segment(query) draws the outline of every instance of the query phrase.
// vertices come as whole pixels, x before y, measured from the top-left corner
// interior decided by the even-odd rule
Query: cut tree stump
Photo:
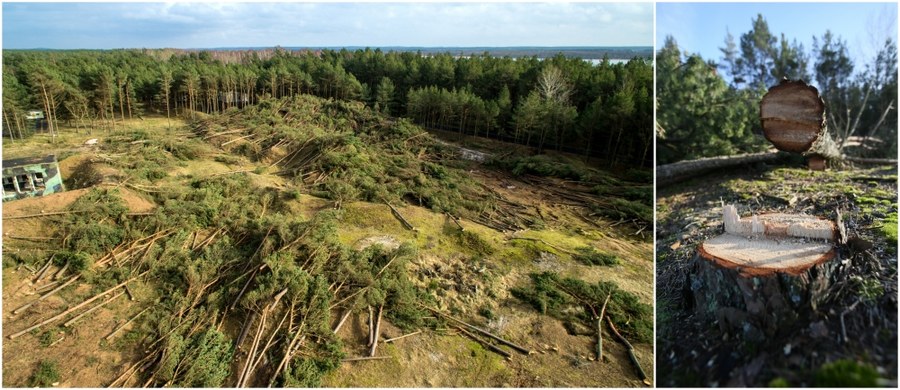
[[[723,332],[741,332],[750,340],[758,340],[779,334],[781,330],[789,330],[798,318],[815,311],[829,294],[835,269],[840,262],[836,260],[835,242],[840,242],[839,223],[807,215],[767,214],[738,218],[735,206],[723,207],[726,233],[701,243],[694,261],[691,284],[697,315],[709,321],[716,321]]]

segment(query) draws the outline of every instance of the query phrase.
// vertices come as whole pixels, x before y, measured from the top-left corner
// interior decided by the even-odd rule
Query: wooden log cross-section
[[[698,253],[694,260],[691,285],[697,315],[711,321],[717,321],[722,332],[740,332],[751,341],[777,335],[782,330],[789,330],[797,319],[816,310],[818,305],[827,297],[832,285],[832,276],[839,261],[835,261],[835,244],[843,241],[843,232],[840,215],[833,221],[806,215],[776,214],[763,214],[740,218],[734,205],[725,205],[723,209],[725,233],[707,240],[698,247]]]
[[[764,135],[778,150],[806,155],[809,159],[809,168],[816,170],[825,170],[825,160],[841,159],[841,153],[829,134],[826,124],[826,106],[817,89],[800,80],[794,81],[785,79],[769,89],[760,102],[760,118]]]

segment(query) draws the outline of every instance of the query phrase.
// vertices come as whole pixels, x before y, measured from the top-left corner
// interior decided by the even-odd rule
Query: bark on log
[[[608,303],[611,297],[611,291],[605,300],[603,305],[599,316],[597,319],[597,361],[602,362],[603,351],[602,340],[602,323],[605,315],[605,311]]]
[[[619,341],[626,346],[629,357],[636,369],[639,377],[646,385],[652,385],[635,355],[633,346],[619,333],[611,319],[608,317],[606,318],[610,328]]]
[[[457,326],[456,329],[473,340],[477,342],[489,350],[498,354],[502,356],[507,359],[511,359],[511,354],[508,352],[485,340],[466,330],[462,326]]]
[[[470,329],[489,337],[510,347],[526,355],[530,355],[532,352],[528,349],[511,342],[478,327],[465,322],[432,308],[424,306],[422,307],[438,315],[463,325]]]
[[[64,327],[70,327],[77,322],[82,318],[87,315],[97,310],[102,307],[111,302],[120,296],[124,294],[124,292],[120,292],[112,297],[89,309],[68,321],[64,323]]]
[[[762,152],[757,153],[729,156],[710,157],[687,161],[682,161],[658,166],[656,170],[656,178],[658,186],[666,186],[713,170],[762,162],[773,162],[789,157],[790,154],[782,152]]]
[[[71,278],[61,285],[57,287],[51,291],[43,295],[37,299],[26,304],[14,310],[12,314],[18,314],[32,306],[37,303],[53,295],[64,288],[78,280],[80,277],[80,275],[76,275]]]
[[[8,336],[9,339],[14,339],[23,335],[31,331],[58,320],[88,304],[122,287],[128,283],[147,274],[150,271],[144,271],[144,272],[125,281],[73,307],[23,330]]]
[[[389,203],[386,203],[390,208],[394,216],[408,229],[414,231],[416,231],[415,227],[402,216],[396,208]]]
[[[383,304],[379,306],[376,323],[374,330],[374,337],[372,342],[369,356],[373,357],[375,356],[379,338],[380,334],[380,327],[383,311]]]
[[[394,341],[409,337],[419,334],[423,331],[419,330],[412,333],[388,339],[383,342],[383,343],[387,344],[388,343],[394,342]]]

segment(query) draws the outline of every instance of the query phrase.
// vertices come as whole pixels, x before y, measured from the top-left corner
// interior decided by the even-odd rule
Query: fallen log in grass
[[[484,335],[492,338],[516,350],[525,355],[530,355],[532,352],[528,349],[511,342],[478,327],[467,323],[432,308],[422,306],[432,312],[438,315],[456,322],[465,326],[475,331]]]
[[[626,346],[629,357],[632,362],[636,368],[639,377],[645,385],[651,385],[651,383],[639,362],[636,357],[634,353],[634,348],[618,331],[612,321],[611,318],[607,317],[607,322],[610,328],[619,341]]]

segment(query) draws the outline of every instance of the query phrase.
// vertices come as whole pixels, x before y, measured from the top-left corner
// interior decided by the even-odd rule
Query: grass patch
[[[587,265],[608,266],[619,264],[619,260],[616,255],[597,251],[593,247],[582,247],[576,248],[577,255],[572,256],[575,260]]]
[[[55,383],[59,382],[60,377],[58,365],[55,361],[49,360],[41,360],[36,370],[28,380],[28,387],[40,387],[45,388],[50,387]]]

